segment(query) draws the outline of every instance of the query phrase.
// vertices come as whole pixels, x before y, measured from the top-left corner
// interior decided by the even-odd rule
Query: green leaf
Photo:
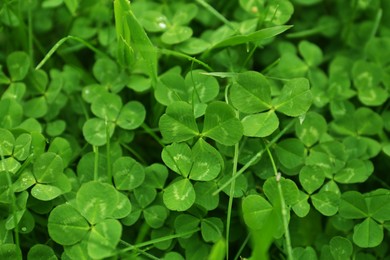
[[[340,183],[346,183],[344,184],[353,183],[362,183],[366,181],[373,172],[374,171],[374,167],[371,161],[365,160],[354,159],[349,161],[348,161],[343,169],[335,174],[334,179],[336,181]]]
[[[242,206],[244,220],[247,226],[252,229],[256,230],[261,229],[266,221],[270,216],[273,209],[272,205],[265,199],[261,196],[257,195],[249,195],[243,199]]]
[[[215,148],[205,141],[203,139],[199,139],[197,143],[194,146],[192,150],[192,162],[193,162],[189,176],[190,180],[205,181],[210,181],[214,179],[218,176],[221,171],[223,164],[223,160],[219,152]]]
[[[339,201],[340,201],[339,197],[335,192],[329,191],[321,191],[311,196],[311,200],[313,204],[313,205],[319,212],[325,216],[332,216],[336,214],[339,209]]]
[[[358,109],[357,109],[354,114],[353,116],[356,121],[356,130],[359,135],[373,135],[377,134],[382,130],[383,126],[383,121],[381,117],[375,112],[368,108],[362,107]]]
[[[147,35],[141,25],[136,18],[132,11],[130,7],[127,8],[131,10],[129,10],[127,15],[126,13],[127,11],[119,15],[124,15],[126,18],[126,24],[123,25],[126,31],[130,34],[129,32],[131,29],[131,34],[132,46],[136,52],[137,50],[144,60],[147,67],[147,72],[154,82],[157,82],[157,72],[158,62],[157,51]],[[125,5],[129,5],[128,1]],[[126,1],[121,0],[122,3]]]
[[[305,193],[301,191],[299,191],[299,196],[298,201],[294,204],[293,204],[292,208],[296,215],[302,218],[308,215],[310,211],[310,205],[308,202],[308,200],[309,196]]]
[[[261,74],[252,70],[247,72],[241,73],[236,76],[236,81],[232,85],[230,89],[230,96],[233,106],[237,108],[240,111],[246,113],[255,113],[262,112],[268,110],[272,107],[271,102],[271,88],[269,83],[267,79]]]
[[[191,103],[196,104],[201,103],[205,103],[209,102],[213,100],[218,96],[220,88],[217,80],[213,77],[203,74],[205,71],[197,69],[199,70],[192,70],[188,72],[185,78],[185,85],[187,89],[189,99],[187,100]]]
[[[135,198],[140,206],[143,208],[145,208],[154,201],[157,195],[157,192],[155,188],[146,186],[147,185],[142,185],[134,190],[134,194]]]
[[[185,233],[191,231],[195,229],[199,226],[200,220],[197,218],[191,215],[187,214],[179,214],[175,219],[174,224],[175,232],[179,234],[180,233]],[[187,238],[191,236],[192,235],[188,235],[183,238]]]
[[[201,231],[202,237],[205,242],[211,242],[215,243],[219,241],[219,240],[223,238],[223,223],[221,219],[216,217],[210,217],[212,218],[208,218],[202,219],[201,224]]]
[[[177,44],[185,41],[192,37],[193,31],[190,27],[178,25],[173,25],[173,26],[163,33],[161,37],[162,42],[163,42],[170,45]]]
[[[114,162],[113,167],[113,173],[114,181],[115,185],[118,190],[132,190],[140,186],[143,182],[145,178],[145,174],[144,169],[141,164],[136,161],[130,157],[120,157]]]
[[[106,219],[92,227],[90,233],[88,240],[88,254],[91,258],[95,259],[99,259],[108,257],[114,255],[116,252],[116,247],[120,240],[121,235],[122,231],[122,227],[121,223],[117,220],[113,219]]]
[[[288,179],[282,177],[279,181],[281,186],[283,195],[283,199],[287,205],[292,205],[296,203],[298,201],[299,197],[299,190],[295,183],[295,182],[292,181]],[[280,195],[278,187],[278,182],[275,177],[271,177],[266,180],[266,181],[263,186],[264,192],[267,197],[271,203],[275,206],[276,205],[280,205],[280,201],[281,201]]]
[[[273,104],[276,110],[286,115],[294,117],[301,115],[308,111],[311,105],[312,101],[312,96],[311,92],[309,88],[309,81],[304,78],[293,79],[288,81],[284,86],[279,96],[273,100]]]
[[[91,181],[82,185],[78,191],[76,196],[76,200],[77,208],[81,214],[83,216],[87,219],[89,223],[94,224],[98,223],[109,217],[111,217],[116,208],[118,201],[118,197],[116,189],[112,186],[105,183],[95,181]]]
[[[365,194],[365,199],[370,216],[377,221],[381,222],[388,221],[390,220],[390,195],[389,190],[383,189],[377,189],[377,190],[370,192],[367,194]]]
[[[359,60],[354,63],[352,70],[352,77],[354,84],[358,89],[360,88],[364,89],[365,88],[371,88],[377,86],[381,80],[381,71],[380,67],[376,64],[371,62],[368,62],[363,60]]]
[[[86,121],[83,126],[82,131],[83,129],[83,134],[86,141],[92,145],[98,146],[102,146],[106,144],[107,142],[107,131],[109,135],[109,138],[113,135],[115,127],[115,124],[111,122],[107,122],[104,120],[100,118],[91,118]]]
[[[18,101],[21,101],[25,94],[26,90],[26,86],[24,83],[20,82],[11,82],[13,83],[8,82],[4,82],[4,84],[10,84],[6,90],[4,92],[1,97],[1,99],[14,99]],[[0,84],[1,82],[1,74],[2,72],[0,70]],[[0,68],[1,70],[1,65]]]
[[[371,218],[366,218],[362,223],[358,224],[354,227],[353,240],[354,243],[358,246],[364,248],[370,248],[378,246],[383,241],[384,235],[383,231],[383,227],[377,223]]]
[[[26,190],[30,187],[36,183],[34,176],[30,170],[24,170],[16,181],[14,181],[13,186],[15,192],[20,192]]]
[[[85,239],[80,242],[76,244],[69,246],[64,246],[64,253],[62,256],[63,259],[69,259],[67,260],[74,259],[86,260],[90,259],[90,256],[88,254],[88,241]]]
[[[17,160],[12,157],[9,157],[2,160],[0,160],[0,172],[3,171],[9,172],[14,174],[20,169],[21,165],[21,163],[17,161]]]
[[[299,180],[303,188],[310,194],[311,194],[316,190],[320,188],[323,184],[325,179],[325,175],[323,171],[320,167],[313,165],[305,165],[301,170],[299,174]]]
[[[321,64],[321,63],[323,59],[323,54],[321,49],[316,45],[307,41],[302,41],[298,44],[298,48],[300,53],[309,67],[315,67]]]
[[[176,46],[178,51],[191,55],[194,55],[199,54],[205,51],[211,47],[211,44],[203,39],[191,37],[187,40],[181,43]]]
[[[182,179],[170,184],[164,191],[163,195],[163,199],[164,203],[169,210],[176,211],[184,211],[190,208],[194,204],[196,195],[192,183],[187,179]]]
[[[30,99],[25,103],[24,104],[23,110],[26,117],[39,118],[45,116],[47,113],[49,108],[47,102],[46,98],[43,96],[39,96],[41,97],[38,97]]]
[[[220,239],[214,244],[207,260],[223,260],[225,259],[226,249],[226,243],[224,239]]]
[[[0,119],[0,126],[1,128],[5,128],[7,129],[12,128],[20,124],[22,120],[23,114],[23,109],[22,107],[16,100],[12,99],[2,99],[4,100],[0,100],[0,114],[3,115]]]
[[[20,249],[16,244],[6,243],[2,243],[0,246],[0,258],[3,259],[22,260],[22,253]]]
[[[68,204],[64,204],[56,207],[52,210],[49,216],[48,221],[48,231],[51,238],[56,242],[62,245],[71,245],[75,244],[83,239],[86,235],[90,228],[88,222],[82,217],[78,211]]]
[[[343,237],[337,236],[336,236],[331,239],[329,244],[331,253],[335,260],[339,260],[348,259],[350,258],[353,252],[353,247],[351,242],[347,239]]]
[[[132,209],[132,205],[127,195],[125,195],[119,192],[116,192],[117,198],[117,203],[116,203],[114,211],[111,213],[110,217],[117,219],[122,219],[128,216],[130,213]]]
[[[184,177],[188,177],[193,163],[192,158],[192,152],[189,146],[185,143],[174,143],[170,145],[163,148],[162,155],[162,159],[164,162],[170,169]]]
[[[115,81],[119,74],[119,70],[117,64],[113,61],[111,59],[105,58],[99,58],[95,63],[93,67],[93,74],[98,81],[104,85],[112,84]]]
[[[243,126],[243,133],[245,136],[254,137],[266,137],[270,135],[274,132],[276,131],[279,126],[279,120],[277,116],[273,110],[271,110],[268,112],[251,115],[249,115],[243,118],[241,122]]]
[[[151,234],[151,238],[152,240],[162,238],[164,239],[166,236],[175,234],[174,233],[174,230],[171,228],[166,227],[162,227],[162,228],[152,230]],[[168,239],[170,240],[166,240],[159,242],[153,243],[153,244],[157,249],[161,250],[168,251],[173,243],[173,239]]]
[[[198,135],[199,131],[195,121],[191,106],[185,102],[179,101],[173,103],[167,107],[166,113],[160,117],[159,125],[161,133],[163,137],[166,142],[179,142],[188,140]]]
[[[144,106],[140,102],[136,101],[130,101],[123,106],[120,112],[116,122],[121,128],[128,130],[132,130],[137,128],[142,125],[145,119],[146,115],[146,111]]]
[[[102,119],[110,121],[115,121],[117,118],[122,107],[122,102],[120,96],[115,94],[109,93],[104,93],[98,97],[93,100],[91,107],[91,109],[95,116],[96,116]]]
[[[339,212],[341,216],[347,219],[356,219],[368,217],[368,210],[366,202],[362,194],[356,191],[348,191],[344,193],[343,193],[341,197]]]
[[[5,129],[0,128],[0,155],[3,159],[3,157],[12,155],[14,148],[15,143],[15,139],[12,133],[9,131]]]
[[[299,247],[295,247],[293,250],[293,255],[294,259],[307,260],[318,260],[316,252],[312,247],[309,246],[305,248]]]
[[[305,148],[303,144],[300,140],[292,138],[290,138],[282,141],[277,144],[275,148],[275,151],[280,163],[285,167],[289,169],[293,169],[303,165],[304,164],[305,156]]]
[[[289,1],[270,0],[268,1],[266,17],[264,19],[265,21],[275,25],[281,25],[287,22],[291,17],[294,12],[294,8],[293,4]]]
[[[232,107],[227,104],[223,102],[215,101],[217,102],[210,103],[207,108],[205,114],[204,125],[202,135],[210,138],[224,145],[233,145],[239,142],[241,138],[243,133],[243,129],[242,125],[240,121],[236,116],[234,111]]]
[[[388,98],[389,94],[387,90],[381,87],[373,86],[375,87],[371,87],[367,88],[367,87],[358,89],[358,97],[359,99],[364,105],[369,106],[379,106],[384,104]]]
[[[63,173],[63,171],[64,167],[62,158],[56,154],[51,152],[48,152],[41,154],[37,159],[33,166],[33,172],[37,182],[42,183],[52,183],[56,180],[56,176]]]
[[[44,184],[40,184],[38,183],[33,187],[31,191],[31,195],[37,199],[44,201],[48,201],[53,199],[57,197],[63,193],[63,191],[59,188],[55,186],[51,185]]]
[[[285,25],[279,25],[281,26],[276,26],[263,29],[257,31],[246,35],[240,35],[232,36],[219,42],[212,47],[213,49],[239,45],[251,42],[256,42],[254,43],[260,42],[269,38],[271,38],[277,35],[282,33],[290,28],[291,28],[291,26]]]
[[[315,112],[308,112],[304,117],[303,121],[297,122],[295,125],[295,131],[297,136],[305,145],[305,146],[309,147],[313,145],[320,140],[321,137],[326,133],[327,129],[327,123],[323,116]]]
[[[145,221],[148,225],[154,229],[155,229],[159,228],[163,226],[166,219],[167,219],[169,212],[166,208],[160,205],[153,205],[143,210]]]
[[[196,182],[194,186],[196,197],[195,203],[200,206],[206,209],[207,210],[212,210],[217,208],[219,203],[219,197],[218,195],[214,196],[210,196],[213,192],[217,190],[217,184],[214,182]]]
[[[167,17],[162,13],[158,11],[152,10],[147,10],[140,18],[140,22],[147,31],[152,32],[161,32],[165,30],[166,30],[168,21]]]
[[[12,80],[14,81],[18,81],[23,80],[26,76],[30,68],[31,61],[29,56],[26,52],[17,51],[9,54],[6,61],[7,63],[7,67]]]
[[[56,260],[58,259],[56,255],[55,254],[54,250],[50,247],[46,245],[42,244],[35,244],[34,246],[29,249],[27,256],[27,260],[37,260],[39,259]]]

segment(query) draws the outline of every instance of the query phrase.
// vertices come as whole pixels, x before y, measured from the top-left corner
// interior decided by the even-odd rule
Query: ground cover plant
[[[3,0],[0,7],[0,259],[210,259],[390,259],[390,139],[390,2],[386,0],[238,0],[231,1],[207,0],[113,0]]]

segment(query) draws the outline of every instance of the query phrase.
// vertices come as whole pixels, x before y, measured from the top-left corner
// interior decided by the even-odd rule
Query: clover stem
[[[292,248],[290,235],[289,230],[289,223],[288,218],[289,210],[287,207],[284,197],[282,187],[280,182],[281,178],[281,173],[277,171],[277,168],[274,160],[269,148],[270,147],[266,145],[266,150],[271,162],[275,176],[278,190],[280,198],[281,208],[282,217],[284,230],[285,232],[285,239],[286,243],[287,255],[289,260],[293,260]]]
[[[245,172],[253,163],[261,157],[264,152],[265,152],[266,148],[264,148],[254,155],[239,171],[226,182],[217,189],[212,195],[215,196],[225,188],[235,179]],[[281,131],[270,141],[266,147],[270,147],[271,146],[275,143],[293,126],[295,122],[295,118],[287,124],[285,128]]]
[[[235,183],[235,178],[231,183],[229,194],[228,208],[227,215],[226,234],[226,259],[229,259],[229,246],[230,226],[231,218],[233,201],[234,197]],[[238,163],[239,151],[239,143],[236,143],[234,147],[233,167],[232,172],[232,177],[234,177],[237,172]],[[238,118],[238,110],[236,114]]]
[[[94,181],[97,181],[98,179],[98,171],[99,157],[98,146],[93,146],[93,152],[95,153],[94,164]]]
[[[10,176],[11,173],[9,171],[5,164],[5,160],[3,151],[0,145],[1,164],[2,162],[1,168],[5,169],[5,172],[7,180],[7,184],[9,187],[10,192],[11,196],[11,208],[13,217],[14,225],[15,225],[14,232],[15,244],[16,244],[18,248],[20,248],[19,231],[18,221],[17,214],[16,197],[14,191],[12,180]]]
[[[107,119],[105,120],[106,132],[106,148],[107,166],[107,175],[109,183],[112,183],[112,176],[111,163],[111,159],[110,142],[110,134],[109,127]]]
[[[145,131],[147,133],[158,143],[163,147],[165,147],[165,145],[161,139],[161,138],[158,137],[154,132],[147,124],[143,123],[142,126],[142,127]]]

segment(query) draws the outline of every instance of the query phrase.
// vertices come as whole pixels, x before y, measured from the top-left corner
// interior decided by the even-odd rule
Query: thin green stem
[[[31,8],[28,8],[28,14],[27,12],[28,17],[27,21],[28,37],[28,49],[31,61],[33,65],[35,63],[34,58],[33,40],[33,30],[32,17],[32,13]],[[28,2],[29,7],[30,6],[32,6],[32,1],[30,0]]]
[[[229,248],[230,228],[232,209],[234,196],[235,184],[235,178],[231,183],[229,194],[229,199],[228,204],[226,226],[226,259],[228,260],[229,258]],[[234,149],[233,164],[232,173],[232,177],[234,177],[237,172],[238,165],[239,149],[239,142],[235,144]],[[229,84],[226,88],[225,93],[225,101],[228,105],[229,102],[228,95],[228,90],[230,85]],[[236,111],[236,117],[239,118],[239,113],[240,112]]]
[[[162,141],[161,138],[159,138],[149,126],[145,123],[144,124],[143,122],[142,127],[145,131],[147,133],[157,142],[163,147],[165,147],[165,145]]]
[[[248,233],[245,239],[237,252],[234,258],[234,260],[236,260],[240,258],[241,254],[241,253],[244,249],[248,242],[250,238],[250,233]]]
[[[187,232],[176,234],[171,235],[151,240],[133,245],[130,244],[125,241],[121,240],[121,243],[127,246],[128,247],[120,251],[122,253],[128,252],[129,251],[138,249],[142,247],[148,246],[157,243],[162,242],[173,239],[187,236],[195,233],[201,230],[198,228]]]
[[[80,38],[75,36],[69,35],[59,40],[49,51],[42,60],[36,67],[35,69],[37,70],[44,66],[45,64],[57,50],[63,44],[67,41],[70,40],[74,40],[79,42],[96,53],[104,57],[105,57],[108,55],[96,48],[92,45],[86,41]]]
[[[286,127],[275,136],[268,144],[265,148],[261,150],[256,154],[231,178],[217,189],[212,195],[215,196],[225,188],[234,180],[247,170],[255,161],[259,159],[266,150],[267,148],[271,146],[275,143],[292,127],[295,122],[295,118],[288,123]]]
[[[141,155],[132,148],[126,144],[122,143],[119,144],[122,146],[136,157],[138,161],[140,161],[142,164],[147,165],[147,163],[141,156]]]
[[[199,60],[195,58],[185,54],[175,51],[167,49],[158,49],[158,51],[162,54],[166,55],[170,55],[178,57],[187,59],[193,62],[197,63],[205,68],[209,71],[213,71],[213,69],[207,64],[202,61]]]
[[[98,171],[99,161],[99,157],[98,146],[93,146],[93,152],[95,153],[94,164],[94,181],[97,181],[98,179]]]
[[[374,25],[372,29],[371,34],[369,36],[368,40],[370,40],[375,37],[376,34],[378,30],[382,17],[382,13],[383,13],[382,9],[379,9],[376,16],[374,21]]]
[[[150,227],[145,221],[141,226],[138,231],[138,233],[137,237],[135,241],[136,244],[142,243],[149,232],[151,228]]]
[[[235,177],[231,183],[229,194],[228,208],[227,215],[226,234],[226,259],[229,259],[229,247],[230,227],[231,220],[233,201],[234,197],[235,183]],[[239,148],[239,143],[236,143],[234,147],[233,167],[232,173],[232,177],[236,176],[238,166]],[[238,112],[235,113],[238,115]]]
[[[20,248],[19,229],[17,214],[16,197],[14,191],[12,180],[10,174],[11,174],[6,166],[5,161],[4,154],[2,149],[0,145],[1,164],[2,162],[1,168],[5,171],[1,174],[6,174],[8,189],[10,190],[11,200],[11,207],[13,218],[15,228],[14,229],[14,234],[15,244],[16,244],[18,248]]]
[[[289,260],[293,260],[294,258],[292,252],[291,238],[290,238],[288,218],[289,210],[286,205],[283,193],[282,187],[280,182],[281,178],[281,173],[277,171],[277,168],[271,152],[270,151],[269,146],[266,145],[266,150],[271,162],[275,176],[277,184],[278,192],[280,197],[281,209],[283,224],[284,229],[285,233],[285,239],[286,243],[287,255]]]
[[[109,183],[112,183],[112,176],[111,159],[110,142],[110,134],[109,127],[107,119],[105,120],[106,134],[106,149],[107,167],[107,175]]]
[[[214,8],[209,4],[203,0],[195,0],[198,4],[202,6],[208,11],[230,28],[234,31],[236,31],[236,27],[228,20]]]

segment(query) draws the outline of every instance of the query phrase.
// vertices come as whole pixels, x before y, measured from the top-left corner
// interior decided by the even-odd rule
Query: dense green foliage
[[[390,259],[390,97],[390,1],[386,0],[174,0],[34,0],[1,0],[0,8],[0,259],[144,259],[189,260],[258,259]]]

